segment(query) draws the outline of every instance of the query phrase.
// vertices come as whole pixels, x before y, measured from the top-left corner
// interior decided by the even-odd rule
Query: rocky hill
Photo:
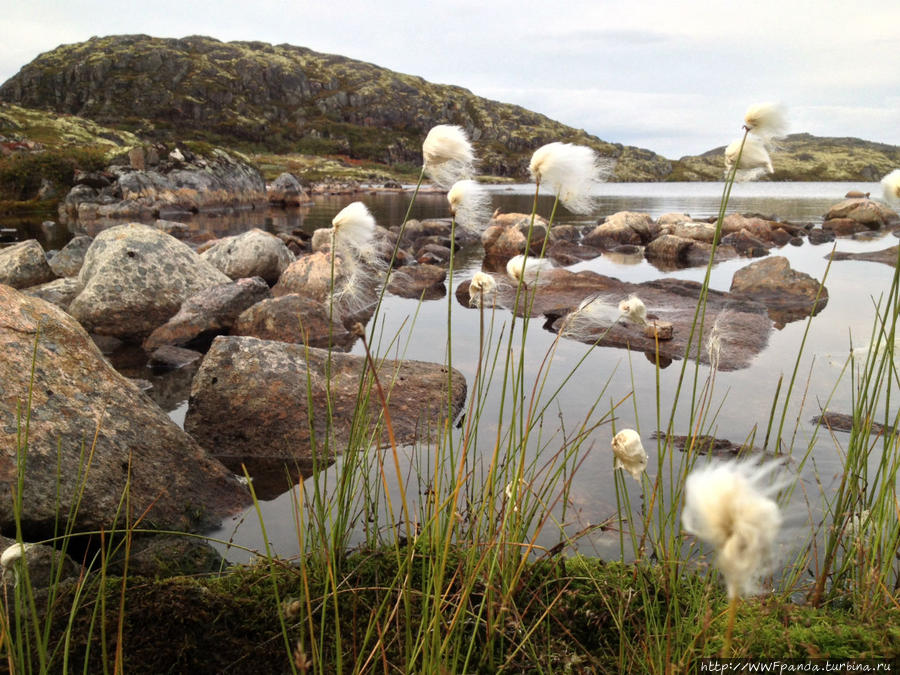
[[[251,42],[221,42],[204,36],[170,39],[136,35],[92,38],[86,42],[61,46],[36,58],[0,87],[0,101],[81,116],[113,128],[131,131],[148,140],[200,140],[250,151],[341,155],[399,166],[421,165],[420,143],[430,127],[440,123],[460,124],[475,140],[484,173],[523,178],[532,151],[544,143],[559,140],[591,145],[602,155],[616,160],[615,181],[665,180],[673,167],[668,160],[648,150],[610,143],[521,107],[487,100],[459,87],[439,84],[340,56],[318,53],[302,47]]]
[[[791,134],[778,142],[778,149],[771,154],[775,173],[768,179],[787,181],[877,181],[900,165],[900,146],[872,142],[854,138],[817,137],[807,133]],[[724,146],[699,155],[683,157],[673,164],[673,171],[665,180],[678,181],[713,181],[722,179],[724,168]]]

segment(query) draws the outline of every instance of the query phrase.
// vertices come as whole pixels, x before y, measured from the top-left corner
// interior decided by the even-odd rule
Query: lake
[[[829,297],[827,306],[812,320],[785,425],[783,441],[799,455],[812,443],[812,458],[800,476],[805,492],[812,497],[831,489],[841,467],[841,446],[848,436],[817,431],[811,420],[830,397],[830,410],[850,412],[849,384],[838,380],[852,342],[857,347],[869,341],[878,297],[889,287],[894,270],[888,265],[853,261],[833,262],[826,281]],[[633,395],[616,413],[616,428],[638,427],[650,458],[650,472],[655,475],[656,368],[644,354],[562,340],[558,341],[545,388],[551,392],[583,358],[545,421],[544,443],[560,428],[577,428],[606,383],[605,401]],[[768,345],[745,370],[717,373],[712,407],[719,411],[710,433],[738,444],[753,436],[761,446],[780,375],[784,375],[783,398],[808,323],[801,319],[771,332]],[[312,206],[289,210],[273,209],[192,218],[188,240],[196,242],[257,227],[277,232],[330,226],[331,217],[355,198],[367,204],[381,226],[400,224],[411,195],[376,191],[362,196],[320,196]],[[698,219],[717,215],[722,183],[610,183],[598,187],[597,211],[589,217],[560,213],[558,223],[586,224],[618,211],[642,211],[654,217],[671,212],[687,213]],[[877,183],[746,183],[735,185],[727,212],[754,212],[796,222],[821,222],[824,213],[851,189],[881,195]],[[447,299],[419,302],[390,296],[384,302],[378,333],[388,337],[399,335],[403,358],[444,363],[447,356]],[[611,425],[605,424],[592,431],[585,445],[587,456],[571,483],[568,531],[576,532],[616,513],[610,445]],[[822,280],[831,251],[873,251],[894,246],[898,239],[889,231],[868,238],[840,239],[835,243],[784,247],[771,253],[788,258],[791,267]],[[191,372],[152,374],[144,367],[141,354],[118,355],[116,365],[129,375],[148,378],[156,385],[152,394],[179,424],[183,422]],[[297,553],[294,508],[297,490],[284,483],[284,491],[260,503],[268,537],[276,553],[289,558]],[[606,255],[571,267],[573,271],[590,270],[632,283],[668,277],[702,280],[702,267],[664,272],[645,261]],[[453,300],[452,364],[472,383],[477,365],[480,312],[457,303]],[[258,551],[265,547],[255,512],[249,512],[224,525],[215,536]],[[505,212],[531,212],[534,185],[492,185],[493,206]],[[525,349],[532,378],[557,337],[533,320]],[[582,552],[609,558],[618,557],[618,534],[597,532],[579,540]],[[667,421],[680,370],[679,360],[658,372],[663,424]],[[453,287],[470,278],[481,266],[482,249],[477,245],[458,254]],[[442,194],[426,193],[418,196],[411,217],[448,217],[446,201]],[[712,272],[711,288],[728,291],[734,272],[753,260],[742,258],[719,263]],[[477,452],[490,452],[496,436],[490,405],[497,406],[498,397],[490,395]],[[428,446],[403,448],[404,470],[422,465]],[[674,433],[686,434],[687,405],[680,404]],[[499,311],[493,319],[496,332],[510,324],[509,312]],[[236,562],[250,558],[244,551],[219,547]],[[538,213],[548,216],[553,199],[542,194]],[[53,228],[31,226],[31,232],[54,232]],[[340,471],[340,458],[327,472]],[[43,237],[52,244],[66,237]],[[710,370],[700,367],[701,383]],[[363,354],[360,343],[352,353]]]

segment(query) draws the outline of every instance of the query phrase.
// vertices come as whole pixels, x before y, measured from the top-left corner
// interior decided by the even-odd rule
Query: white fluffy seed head
[[[375,219],[362,202],[353,202],[340,211],[331,221],[334,228],[334,248],[339,251],[348,248],[357,253],[368,251],[372,248],[376,224]]]
[[[622,312],[614,305],[604,299],[601,295],[597,294],[584,299],[577,308],[566,316],[559,330],[560,335],[567,338],[583,341],[593,340],[600,336],[622,317]]]
[[[533,179],[551,188],[565,207],[574,213],[584,214],[592,212],[594,199],[592,192],[595,185],[603,180],[608,170],[602,167],[596,152],[589,147],[559,142],[553,142],[537,149],[533,154],[530,162],[529,169]]]
[[[725,150],[725,173],[726,179],[737,162],[737,168],[735,180],[739,182],[758,179],[767,173],[774,173],[774,168],[769,153],[763,140],[749,133],[743,140],[743,149],[741,149],[742,138],[729,144]],[[741,157],[738,162],[738,153]]]
[[[881,184],[885,201],[894,206],[900,205],[900,169],[895,169],[881,179]]]
[[[469,179],[464,179],[454,183],[447,195],[448,200],[457,225],[471,231],[481,230],[491,218],[491,198],[485,187],[476,181]]]
[[[542,282],[541,276],[554,267],[549,260],[542,258],[526,257],[520,254],[510,259],[507,264],[506,268],[508,276],[516,282],[520,282],[526,285],[533,285]]]
[[[634,429],[623,429],[612,438],[612,449],[615,457],[614,469],[623,469],[629,472],[635,480],[640,481],[641,474],[646,470],[648,459],[639,435]]]
[[[495,290],[497,286],[497,283],[492,275],[482,272],[478,272],[473,275],[470,283],[469,290],[470,297],[473,297],[479,294],[487,295]]]
[[[625,317],[629,321],[642,325],[646,325],[647,310],[642,300],[635,295],[631,295],[630,297],[620,302],[618,306],[619,310]]]
[[[474,174],[475,155],[465,130],[455,125],[437,125],[430,130],[423,143],[422,147],[425,171],[434,183],[447,190],[456,182],[462,179],[469,178]]]
[[[777,460],[762,463],[752,460],[733,460],[728,462],[715,462],[691,472],[686,479],[682,523],[685,530],[715,548],[717,552],[717,564],[724,577],[729,598],[756,593],[758,577],[770,571],[773,560],[773,548],[783,519],[774,496],[787,482],[774,478],[773,474],[783,470],[783,464]]]
[[[784,136],[788,127],[785,107],[778,103],[767,102],[751,105],[745,113],[744,121],[747,128],[754,134],[767,141]]]
[[[0,554],[0,565],[4,570],[8,568],[25,555],[26,552],[31,548],[32,544],[14,543],[3,550],[2,554]]]

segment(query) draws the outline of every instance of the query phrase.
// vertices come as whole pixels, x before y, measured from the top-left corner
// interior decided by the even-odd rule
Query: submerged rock
[[[248,337],[220,337],[215,339],[193,382],[184,429],[226,462],[242,461],[246,458],[279,458],[308,467],[314,460],[329,461],[347,447],[360,394],[365,397],[364,412],[367,424],[357,442],[366,447],[373,442],[388,443],[383,424],[374,436],[372,427],[382,419],[381,404],[364,357]],[[442,365],[413,361],[380,360],[378,377],[386,396],[396,442],[402,444],[428,439],[435,426],[447,417],[448,371]],[[466,387],[462,374],[452,371],[452,417],[456,416],[464,403]],[[360,393],[361,377],[365,382]]]
[[[854,260],[876,262],[896,267],[898,260],[898,246],[895,246],[877,251],[865,252],[834,252],[833,256],[833,260]]]
[[[49,303],[22,294],[6,286],[0,286],[0,384],[0,467],[0,529],[14,530],[13,497],[19,469],[24,468],[21,521],[25,537],[34,540],[50,537],[67,517],[76,531],[93,531],[126,526],[121,500],[127,489],[131,520],[142,514],[142,527],[196,531],[217,525],[221,519],[248,504],[249,494],[229,471],[173,423],[157,405],[111,366],[76,320]],[[22,452],[23,416],[30,401],[27,454]],[[29,386],[34,366],[34,387]]]
[[[177,313],[184,301],[193,294],[212,286],[230,283],[229,278],[204,260],[185,244],[155,228],[135,223],[109,228],[97,235],[87,252],[79,277],[83,289],[70,305],[69,311],[88,331],[133,340],[141,340]]]
[[[56,278],[55,274],[48,263],[44,250],[37,240],[32,239],[4,248],[0,248],[0,283],[19,289],[46,283]]]

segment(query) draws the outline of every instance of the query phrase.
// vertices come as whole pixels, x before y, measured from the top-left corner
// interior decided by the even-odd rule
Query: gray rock
[[[96,237],[88,250],[79,276],[83,289],[70,306],[69,311],[88,331],[134,340],[141,340],[174,315],[188,297],[204,289],[229,282],[229,278],[200,257],[185,244],[154,228],[136,223],[106,229]]]
[[[57,276],[62,277],[73,277],[78,275],[82,266],[86,253],[92,242],[92,238],[86,235],[77,235],[66,244],[49,262],[50,267]]]
[[[227,333],[242,312],[270,296],[269,288],[265,281],[257,276],[210,287],[195,294],[186,299],[177,313],[164,324],[156,328],[147,338],[142,345],[145,351],[151,352],[163,345],[194,346],[204,351],[215,335]]]
[[[275,457],[309,465],[313,462],[314,447],[317,459],[324,461],[343,451],[349,441],[351,426],[360,393],[360,378],[367,377],[361,391],[366,398],[369,420],[373,424],[380,418],[382,410],[376,390],[369,379],[365,358],[279,342],[246,337],[219,337],[214,341],[193,382],[184,429],[224,460]],[[440,365],[420,362],[380,360],[378,378],[386,394],[396,442],[401,444],[425,440],[447,414],[448,369]],[[452,371],[452,417],[456,416],[464,403],[466,387],[462,374]],[[388,441],[382,425],[377,436],[384,445]],[[329,399],[334,427],[328,431]],[[376,442],[367,430],[364,438]]]
[[[417,299],[422,298],[428,300],[442,298],[446,293],[444,282],[447,276],[447,271],[443,267],[429,264],[421,264],[401,268],[393,272],[388,287],[389,292],[400,297]]]
[[[0,495],[0,528],[7,532],[15,528],[13,492],[20,463],[25,462],[21,520],[25,539],[38,540],[52,535],[66,517],[76,532],[126,526],[120,503],[127,488],[132,519],[142,513],[142,527],[193,531],[213,527],[249,502],[249,493],[232,474],[179,428],[150,399],[111,367],[75,319],[45,301],[27,296],[5,286],[0,286],[0,389]],[[31,400],[27,457],[16,450],[21,446],[23,404]],[[29,386],[34,365],[34,387]]]
[[[242,234],[222,239],[215,243],[201,254],[202,258],[233,279],[258,276],[271,285],[276,283],[284,270],[294,261],[295,257],[280,238],[257,228],[255,228]]]
[[[30,239],[5,248],[0,248],[0,283],[20,289],[45,283],[56,278],[55,274],[48,263],[44,250],[37,240]]]
[[[23,292],[27,295],[43,299],[59,307],[64,310],[67,310],[72,301],[78,294],[81,290],[81,285],[77,277],[64,277],[42,284],[24,289]]]
[[[152,352],[148,361],[148,365],[152,367],[161,368],[179,369],[189,365],[201,359],[203,354],[194,350],[179,347],[171,345],[164,345],[159,347]]]
[[[267,195],[269,203],[277,204],[281,204],[285,206],[296,206],[311,202],[310,198],[294,175],[286,172],[279,175],[271,185],[267,186]]]
[[[28,580],[32,588],[38,589],[50,587],[59,581],[79,576],[81,568],[72,558],[61,551],[47,545],[27,542],[23,546],[14,539],[0,535],[0,556],[11,547],[18,547],[23,550],[19,558],[11,562],[7,567],[0,570],[0,580],[7,588],[7,592],[11,594],[13,586],[17,583],[22,583],[24,572],[22,561],[27,565]]]

